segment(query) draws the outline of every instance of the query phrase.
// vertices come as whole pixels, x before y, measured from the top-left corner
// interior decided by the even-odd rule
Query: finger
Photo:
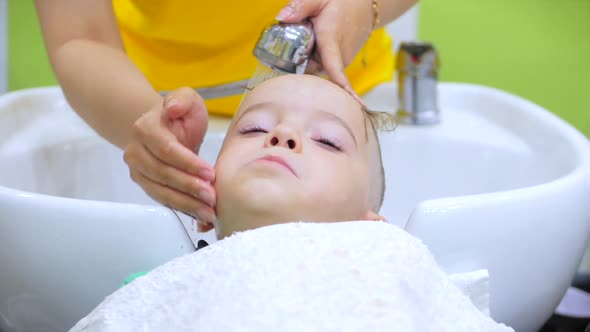
[[[150,130],[145,128],[147,127],[137,123],[134,126],[134,133],[137,137],[137,140],[143,144],[154,156],[166,164],[170,165],[187,173],[198,176],[207,181],[213,181],[215,176],[213,167],[209,165],[206,161],[198,157],[195,153],[185,146],[180,143],[173,134],[162,129],[156,130]]]
[[[139,146],[138,148],[131,150],[126,150],[124,157],[125,162],[130,166],[130,169],[137,171],[145,177],[152,181],[184,193],[189,194],[202,201],[212,207],[215,206],[216,200],[215,190],[209,182],[194,176],[185,173],[164,163],[154,156],[144,147]]]
[[[322,44],[318,44],[318,51],[321,57],[322,63],[321,63],[331,80],[338,85],[347,91],[352,90],[351,84],[350,83],[344,72],[345,67],[342,56],[341,50],[336,40],[325,39]]]
[[[182,117],[196,104],[204,104],[202,97],[193,89],[187,87],[183,87],[168,93],[165,97],[163,106],[165,110],[163,114],[167,119],[176,119]]]
[[[208,127],[208,115],[205,103],[201,97],[193,89],[184,87],[174,91],[165,98],[164,103],[163,122],[167,124],[180,142],[196,153],[197,153],[202,143]]]
[[[148,195],[155,200],[169,207],[183,212],[196,218],[202,222],[210,223],[213,224],[216,219],[214,209],[191,196],[157,183],[151,180],[138,172],[132,172],[131,175],[132,179],[141,186]]]
[[[311,74],[321,76],[325,75],[325,72],[321,64],[317,61],[313,59],[310,59],[306,68],[306,72],[307,74]]]
[[[321,11],[327,2],[326,0],[292,0],[284,7],[283,7],[276,17],[276,20],[286,23],[295,23],[300,22],[309,17],[314,17],[318,15]]]
[[[199,222],[197,226],[198,228],[198,232],[200,232],[204,233],[209,231],[214,228],[214,224],[213,223]]]
[[[362,105],[365,106],[365,104],[361,97],[355,92],[344,71],[345,65],[342,57],[342,53],[336,41],[334,40],[324,40],[323,46],[318,45],[318,49],[322,60],[322,65],[330,79],[333,82],[345,90],[356,100]]]

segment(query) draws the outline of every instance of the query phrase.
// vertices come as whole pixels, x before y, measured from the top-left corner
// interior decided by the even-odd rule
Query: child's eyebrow
[[[260,103],[256,103],[249,106],[240,114],[238,118],[235,119],[234,124],[238,123],[239,121],[244,115],[253,110],[263,108],[267,108],[270,106],[276,106],[276,104],[272,102],[258,102]]]
[[[333,113],[322,109],[318,109],[314,112],[337,122],[346,129],[352,138],[354,142],[356,147],[358,147],[357,141],[353,131],[349,125],[341,118]],[[277,107],[277,104],[275,102],[265,101],[266,102],[261,102],[253,104],[249,106],[237,117],[233,123],[232,127],[236,125],[244,115],[251,111],[265,108],[268,109]]]
[[[344,127],[348,132],[353,139],[354,142],[356,147],[358,147],[358,144],[355,136],[351,128],[346,122],[336,115],[330,112],[321,109],[316,111],[316,113],[320,114],[334,120]]]

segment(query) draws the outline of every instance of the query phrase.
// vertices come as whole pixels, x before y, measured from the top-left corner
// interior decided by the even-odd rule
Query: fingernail
[[[279,21],[282,21],[288,18],[292,15],[294,14],[295,10],[294,11],[294,6],[291,4],[289,4],[281,10],[278,14],[275,19]]]
[[[212,180],[213,180],[215,175],[214,170],[207,168],[201,170],[201,176],[207,180],[211,181]]]
[[[215,205],[215,198],[208,190],[202,189],[204,190],[199,191],[199,198],[200,198],[204,201],[212,206]]]
[[[356,97],[358,101],[361,105],[362,107],[367,108],[367,106],[365,102],[360,96],[356,95]]]
[[[173,107],[179,104],[179,102],[178,100],[174,98],[171,98],[166,101],[165,106],[166,109]]]
[[[215,219],[215,217],[214,216],[210,214],[205,212],[202,216],[200,215],[196,218],[198,226],[199,225],[206,226],[213,223]]]
[[[195,213],[196,216],[195,219],[197,223],[197,225],[206,225],[207,223],[204,218],[203,219],[199,213]]]

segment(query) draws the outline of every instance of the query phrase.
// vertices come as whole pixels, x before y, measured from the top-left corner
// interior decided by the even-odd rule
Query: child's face
[[[233,120],[216,164],[216,182],[218,223],[216,227],[219,238],[236,231],[245,230],[276,223],[304,220],[322,222],[369,219],[380,219],[369,207],[369,174],[371,163],[377,162],[375,154],[377,141],[366,126],[365,118],[359,104],[345,91],[324,79],[306,75],[291,75],[280,77],[264,82],[246,96]]]

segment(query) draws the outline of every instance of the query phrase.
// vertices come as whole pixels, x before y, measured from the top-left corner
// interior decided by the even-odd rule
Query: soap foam
[[[504,325],[498,324],[477,309],[437,265],[432,255],[421,242],[396,226],[380,222],[359,221],[336,223],[294,223],[274,225],[240,233],[215,243],[197,252],[174,259],[112,294],[70,331],[117,331],[132,330],[155,331],[181,331],[192,330],[215,331],[451,331],[513,331]]]

